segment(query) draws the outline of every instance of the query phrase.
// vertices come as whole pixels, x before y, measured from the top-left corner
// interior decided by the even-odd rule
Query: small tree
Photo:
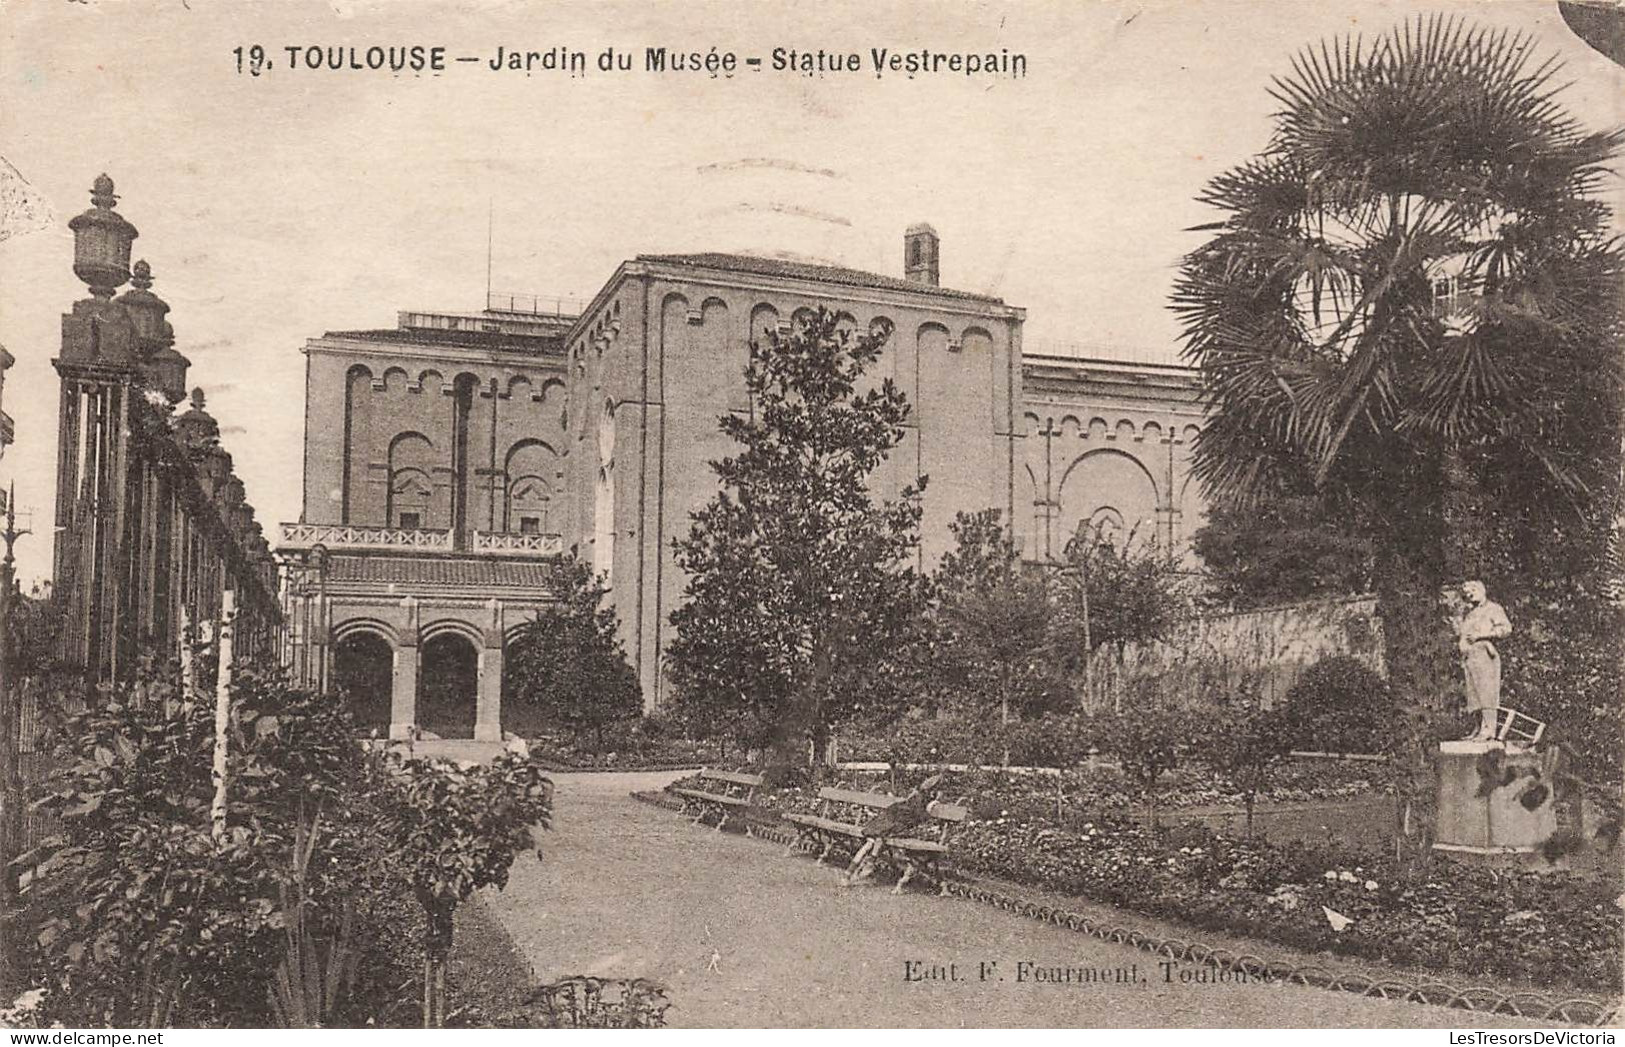
[[[1143,688],[1139,697],[1146,700],[1125,703],[1121,711],[1102,713],[1091,725],[1103,749],[1117,758],[1128,783],[1145,797],[1149,824],[1154,828],[1158,825],[1157,786],[1163,776],[1178,766],[1182,749],[1191,743],[1200,731],[1210,730],[1210,725],[1203,723],[1187,708],[1162,699],[1152,693],[1150,688]]]
[[[510,642],[505,680],[515,701],[544,711],[545,716],[579,736],[591,735],[596,749],[603,749],[603,729],[610,723],[637,715],[640,709],[639,686],[618,637],[618,620],[614,608],[605,603],[606,589],[601,578],[594,576],[587,565],[573,558],[562,562],[556,573],[556,603],[540,611]]]
[[[392,763],[382,826],[406,872],[425,915],[423,1026],[438,1027],[445,1021],[444,964],[452,946],[455,908],[482,887],[504,887],[516,854],[533,848],[539,859],[542,851],[532,832],[551,826],[552,783],[528,757],[505,752],[489,765],[464,767],[441,760],[416,760]]]
[[[1274,770],[1287,759],[1292,747],[1292,730],[1285,709],[1262,709],[1254,698],[1243,694],[1222,709],[1214,722],[1196,736],[1203,756],[1220,777],[1242,794],[1246,813],[1245,829],[1248,839],[1253,835],[1255,806],[1258,794],[1267,786]]]
[[[858,710],[898,700],[884,663],[920,609],[921,581],[909,565],[917,545],[924,479],[904,487],[896,501],[879,501],[873,496],[874,473],[901,439],[910,407],[889,377],[863,391],[859,382],[878,359],[889,328],[854,336],[836,314],[821,308],[785,339],[768,330],[766,340],[753,341],[745,379],[754,407],[750,415],[729,414],[721,419],[721,431],[740,445],[739,454],[712,463],[723,490],[693,516],[689,535],[675,544],[678,564],[686,576],[685,601],[670,617],[677,631],[668,653],[679,704],[701,703],[761,725],[785,756],[808,740],[823,753],[832,723]]]
[[[999,510],[991,509],[972,514],[960,512],[950,526],[957,546],[945,555],[933,579],[938,596],[939,644],[935,684],[956,690],[958,699],[981,712],[997,707],[1001,725],[1010,723],[1012,709],[1019,714],[1043,712],[1058,689],[1046,659],[1052,611],[1042,579],[1024,569],[1012,539],[1001,523]]]
[[[1091,665],[1096,652],[1109,645],[1121,659],[1127,644],[1152,642],[1164,638],[1188,605],[1181,591],[1184,579],[1176,561],[1153,542],[1138,540],[1133,530],[1120,543],[1101,531],[1084,528],[1067,544],[1066,562],[1054,591],[1055,610],[1050,631],[1050,645],[1056,665],[1084,680],[1086,693],[1092,685]]]

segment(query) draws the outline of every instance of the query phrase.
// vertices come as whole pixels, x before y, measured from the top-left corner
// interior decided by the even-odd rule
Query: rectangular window
[[[399,515],[399,528],[404,529],[413,530],[420,529],[422,525],[421,520],[421,514],[417,512],[401,512]]]
[[[521,534],[541,534],[540,518],[535,516],[521,516],[519,523],[519,530]]]

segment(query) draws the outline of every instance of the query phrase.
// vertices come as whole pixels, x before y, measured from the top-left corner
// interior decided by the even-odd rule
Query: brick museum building
[[[890,497],[920,474],[927,475],[920,560],[928,570],[948,547],[955,513],[996,507],[1007,516],[1027,560],[1052,561],[1081,526],[1153,536],[1168,548],[1185,550],[1204,513],[1188,459],[1202,417],[1194,372],[1179,366],[1024,353],[1023,310],[992,297],[940,286],[938,235],[922,224],[904,234],[902,277],[743,254],[644,255],[622,263],[584,309],[547,313],[509,306],[464,314],[402,312],[394,329],[331,332],[308,341],[303,506],[301,521],[284,525],[279,551],[290,564],[284,596],[290,658],[305,680],[350,690],[361,720],[400,736],[416,725],[445,737],[499,738],[505,643],[548,600],[551,563],[573,552],[606,576],[647,709],[669,697],[662,661],[683,583],[671,545],[718,486],[708,463],[732,451],[717,418],[751,409],[743,378],[752,337],[791,332],[801,315],[822,305],[859,332],[889,322],[893,332],[873,374],[892,378],[912,406],[905,438],[881,469],[878,493]]]

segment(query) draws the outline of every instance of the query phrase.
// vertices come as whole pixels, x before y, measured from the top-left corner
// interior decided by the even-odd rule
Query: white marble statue
[[[1457,625],[1459,649],[1462,655],[1468,710],[1479,712],[1480,725],[1470,740],[1487,741],[1494,737],[1500,700],[1501,674],[1501,656],[1492,641],[1511,635],[1512,627],[1504,609],[1489,599],[1483,582],[1475,580],[1464,583],[1461,591],[1469,608]]]

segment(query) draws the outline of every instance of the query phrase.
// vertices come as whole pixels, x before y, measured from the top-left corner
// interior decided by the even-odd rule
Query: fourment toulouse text
[[[707,50],[685,50],[662,47],[627,48],[607,47],[595,53],[562,47],[530,51],[499,46],[492,52],[476,54],[455,53],[443,45],[358,46],[288,45],[273,49],[257,44],[233,48],[237,72],[257,77],[279,68],[297,71],[376,72],[395,74],[432,75],[461,67],[475,67],[493,72],[555,73],[578,78],[593,72],[687,73],[730,78],[743,71],[770,71],[811,77],[846,74],[873,74],[877,79],[890,74],[911,78],[921,75],[995,76],[1017,79],[1027,76],[1027,55],[1004,48],[994,51],[941,51],[925,48],[898,50],[882,47],[869,48],[866,52],[776,47],[764,58],[713,47]]]

